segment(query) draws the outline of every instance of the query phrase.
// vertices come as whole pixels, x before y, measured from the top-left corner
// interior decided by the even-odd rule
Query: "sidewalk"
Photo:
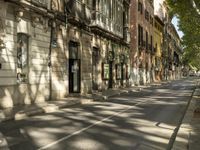
[[[13,108],[4,109],[0,109],[0,122],[12,120],[19,120],[27,118],[27,117],[36,115],[44,113],[48,113],[56,111],[59,109],[65,108],[73,105],[80,104],[88,103],[92,101],[92,99],[91,98],[79,97],[67,97],[69,98],[65,98],[57,100],[51,101],[47,101],[43,103],[33,104],[29,105],[25,105],[17,106]]]
[[[179,129],[175,140],[173,145],[172,150],[200,150],[200,141],[199,143],[200,137],[200,84],[198,84],[197,87],[194,92],[185,115]]]
[[[108,89],[101,92],[95,92],[89,97],[70,97],[64,98],[59,100],[47,101],[43,103],[33,104],[29,105],[25,105],[17,106],[13,108],[4,109],[0,109],[0,122],[12,120],[19,120],[24,119],[30,116],[38,115],[44,113],[48,113],[56,111],[63,108],[69,107],[73,105],[88,103],[94,101],[104,101],[111,97],[122,94],[123,93],[127,93],[131,91],[139,91],[144,88],[146,88],[152,86],[159,86],[162,84],[166,84],[166,82],[163,82],[159,83],[153,83],[149,85],[143,86],[137,86],[128,88]]]
[[[131,91],[138,91],[147,86],[138,86],[136,87],[123,88],[113,89],[108,89],[101,92],[93,92],[93,99],[97,101],[103,101],[107,100],[112,97],[115,96],[119,95],[123,93],[127,93]]]
[[[0,122],[12,120],[19,120],[24,119],[30,116],[38,115],[44,113],[48,113],[56,111],[60,109],[69,107],[75,105],[89,103],[95,100],[104,100],[116,95],[126,92],[128,92],[128,89],[111,89],[101,92],[95,93],[89,97],[69,97],[58,100],[51,101],[47,101],[43,103],[33,104],[29,105],[25,105],[17,106],[13,108],[4,109],[0,109]]]
[[[118,95],[122,94],[123,93],[128,93],[132,91],[134,92],[135,91],[140,91],[142,89],[155,86],[161,86],[159,85],[170,83],[170,81],[163,81],[159,83],[153,83],[145,85],[141,85],[132,87],[125,88],[109,89],[105,90],[101,92],[93,92],[93,99],[99,101],[103,101],[108,100],[108,98]]]

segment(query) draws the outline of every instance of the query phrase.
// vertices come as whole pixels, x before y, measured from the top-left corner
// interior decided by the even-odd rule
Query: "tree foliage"
[[[194,66],[199,69],[200,69],[200,0],[167,0],[168,5],[170,9],[170,14],[176,15],[179,19],[179,28],[184,34],[182,39],[182,43],[184,48],[184,54],[183,59],[185,64],[189,64],[188,63]]]

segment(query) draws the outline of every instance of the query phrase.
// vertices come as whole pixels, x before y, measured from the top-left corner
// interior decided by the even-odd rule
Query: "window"
[[[153,38],[151,34],[150,41],[151,39],[150,44],[150,50],[152,50],[153,42]]]
[[[148,32],[146,30],[146,50],[148,50]]]
[[[145,18],[148,22],[149,20],[149,13],[146,9],[145,11]]]
[[[109,69],[109,64],[107,63],[102,63],[102,79],[104,80],[108,80],[109,78],[110,71],[109,73],[110,70]]]
[[[155,52],[157,52],[158,48],[158,44],[156,42],[155,48]]]
[[[124,14],[124,25],[128,25],[129,23],[129,10],[126,6],[124,9],[125,9]]]
[[[93,46],[92,57],[92,61],[93,65],[97,66],[96,65],[98,64],[100,56],[100,50],[98,48],[94,47]]]
[[[143,4],[140,2],[138,2],[138,10],[142,15],[143,11]]]
[[[150,24],[153,25],[153,18],[154,17],[150,16]]]
[[[141,46],[142,46],[143,42],[143,27],[140,25],[138,25],[138,45]]]
[[[26,82],[27,81],[28,69],[28,51],[29,39],[28,35],[27,35],[23,33],[18,33],[17,36],[17,66],[19,71],[17,73],[17,77],[18,81],[22,82]]]
[[[124,67],[120,64],[116,64],[116,78],[117,80],[121,80],[122,78],[122,67]]]
[[[72,59],[78,59],[78,43],[70,41],[69,44],[69,58]]]
[[[140,36],[140,25],[138,25],[138,45],[140,46],[141,45]]]
[[[130,77],[130,68],[127,64],[126,66],[126,79],[129,79]]]

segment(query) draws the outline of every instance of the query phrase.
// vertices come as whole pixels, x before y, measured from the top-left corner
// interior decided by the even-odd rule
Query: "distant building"
[[[161,62],[162,66],[160,78],[162,78],[162,80],[169,80],[181,78],[180,77],[181,60],[182,54],[182,50],[180,44],[181,39],[180,39],[174,26],[171,22],[172,19],[170,15],[169,17],[169,9],[167,5],[165,0],[155,0],[154,3],[154,13],[157,18],[157,22],[159,18],[159,20],[163,23],[160,24],[164,23],[163,35],[163,39],[161,47],[162,51],[162,57]]]
[[[162,61],[161,59],[162,67],[162,80],[169,80],[170,73],[169,69],[170,64],[169,53],[169,43],[170,39],[169,34],[169,26],[171,23],[171,19],[169,15],[169,9],[165,1],[166,0],[155,0],[154,3],[154,15],[158,17],[157,18],[164,23],[163,36],[162,47],[161,45],[162,51]]]
[[[151,67],[152,69],[151,62],[151,54],[153,50],[153,32],[154,34],[153,28],[154,8],[152,0],[144,0],[146,1],[138,0],[131,0],[130,12],[131,16],[131,29],[130,27],[131,33],[131,79],[132,85],[145,84],[150,83],[152,80]]]
[[[162,61],[163,61],[162,55],[163,51],[163,39],[164,25],[163,21],[157,16],[155,14],[154,19],[154,55],[152,55],[152,60],[153,80],[156,82],[160,82],[163,78],[163,65]]]
[[[181,72],[182,64],[181,62],[183,51],[181,47],[181,40],[173,24],[170,24],[169,29],[169,35],[170,39],[169,44],[169,58],[170,62],[169,63],[169,67],[170,79],[174,80],[176,79],[180,79],[182,73]]]

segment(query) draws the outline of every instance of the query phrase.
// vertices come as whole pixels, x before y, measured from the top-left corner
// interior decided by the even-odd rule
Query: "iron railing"
[[[87,24],[90,24],[91,20],[91,11],[89,7],[83,3],[77,0],[71,0],[67,2],[65,7],[69,17],[72,18],[76,19],[83,22]]]
[[[110,32],[112,32],[112,33],[117,35],[118,36],[122,37],[124,36],[123,33],[123,25],[119,24],[118,22],[114,21],[110,18],[108,17],[104,14],[98,11],[94,11],[93,14],[92,24],[90,25],[94,26],[98,26]]]

